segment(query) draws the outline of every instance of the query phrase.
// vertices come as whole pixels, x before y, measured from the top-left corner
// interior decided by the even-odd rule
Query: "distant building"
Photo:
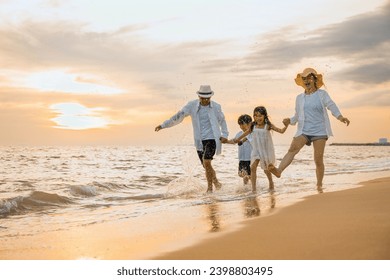
[[[379,141],[380,144],[387,144],[388,141],[387,138],[380,138]]]

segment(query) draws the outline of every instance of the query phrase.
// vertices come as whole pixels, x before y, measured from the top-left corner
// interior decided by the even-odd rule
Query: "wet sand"
[[[194,206],[179,212],[161,213],[151,216],[134,219],[109,222],[65,230],[48,232],[41,234],[4,238],[0,243],[0,259],[26,260],[37,259],[54,259],[58,260],[75,259],[182,259],[187,260],[200,259],[297,259],[301,260],[324,259],[334,260],[341,259],[353,260],[358,259],[390,259],[390,177],[365,182],[362,187],[335,192],[312,195],[295,204],[270,211],[273,214],[248,219],[239,223],[231,222],[224,225],[224,221],[235,218],[223,215],[223,209],[218,209],[218,204],[211,204],[206,207]],[[242,203],[238,205],[228,205],[228,207],[242,208]],[[252,202],[245,201],[246,208]]]
[[[383,178],[362,183],[362,187],[330,193],[325,193],[311,196],[296,204],[281,209],[278,213],[246,222],[243,229],[187,248],[160,256],[156,259],[184,259],[188,260],[215,259],[237,259],[241,260],[252,259],[287,260],[291,259],[298,260],[390,260],[390,178]]]

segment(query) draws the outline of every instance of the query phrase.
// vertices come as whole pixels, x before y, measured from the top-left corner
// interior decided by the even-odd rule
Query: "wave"
[[[94,186],[70,186],[70,193],[74,196],[81,196],[92,197],[98,195],[98,192],[96,187]]]
[[[93,186],[97,188],[99,188],[110,191],[125,189],[129,188],[129,186],[125,184],[120,184],[107,182],[105,183],[93,182],[92,185]]]
[[[13,198],[4,200],[0,202],[0,217],[5,217],[12,214],[23,214],[27,212],[34,211],[40,211],[49,208],[56,207],[60,207],[72,203],[72,199],[56,194],[48,193],[40,191],[32,191],[29,195],[25,196],[20,196]]]
[[[325,174],[328,175],[348,174],[364,173],[377,172],[389,171],[390,169],[390,167],[385,166],[379,167],[380,166],[375,166],[369,167],[371,166],[363,167],[359,167],[355,166],[354,168],[347,168],[331,169],[327,170]]]
[[[119,197],[120,196],[109,197],[105,198],[105,200],[110,201],[124,201],[129,200],[144,201],[146,202],[152,200],[161,199],[165,197],[165,195],[163,194],[141,194],[143,195],[138,195]]]
[[[183,177],[177,178],[169,182],[166,193],[164,194],[165,198],[190,198],[197,197],[201,194],[202,194],[206,191],[206,187],[196,178],[191,176],[185,176],[187,177]]]

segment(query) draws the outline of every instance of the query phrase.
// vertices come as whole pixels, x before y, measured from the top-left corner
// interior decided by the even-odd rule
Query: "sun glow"
[[[50,106],[50,109],[59,115],[51,120],[57,124],[55,128],[63,129],[76,130],[82,130],[96,128],[105,128],[111,123],[100,114],[105,110],[102,108],[88,108],[78,103],[58,103]]]
[[[26,86],[37,89],[43,91],[50,91],[70,93],[79,94],[99,94],[106,95],[119,94],[123,93],[123,90],[114,87],[106,86],[101,84],[102,79],[98,77],[92,75],[88,75],[84,74],[80,75],[68,73],[65,71],[58,70],[49,71],[36,73],[28,76],[25,81]]]

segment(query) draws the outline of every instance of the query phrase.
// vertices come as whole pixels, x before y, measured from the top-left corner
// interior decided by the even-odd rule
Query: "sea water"
[[[259,167],[258,172],[258,193],[252,194],[250,185],[245,185],[237,175],[238,162],[237,157],[237,147],[233,145],[224,145],[222,155],[214,157],[213,164],[223,188],[211,194],[206,194],[207,187],[203,169],[193,146],[127,147],[0,147],[0,238],[33,235],[47,231],[58,231],[93,224],[124,219],[129,220],[166,211],[175,212],[180,216],[180,209],[207,204],[208,210],[207,214],[212,222],[208,230],[215,231],[222,230],[217,219],[222,216],[227,220],[234,220],[237,216],[252,217],[295,201],[312,194],[317,194],[315,171],[312,147],[305,147],[296,157],[294,161],[285,171],[280,179],[274,177],[275,191],[269,191],[267,178]],[[324,192],[329,192],[356,187],[358,182],[384,176],[390,176],[390,147],[371,146],[327,146],[325,153],[325,167]],[[288,149],[288,146],[275,146],[278,163]],[[238,202],[242,205],[242,209],[237,209]]]

